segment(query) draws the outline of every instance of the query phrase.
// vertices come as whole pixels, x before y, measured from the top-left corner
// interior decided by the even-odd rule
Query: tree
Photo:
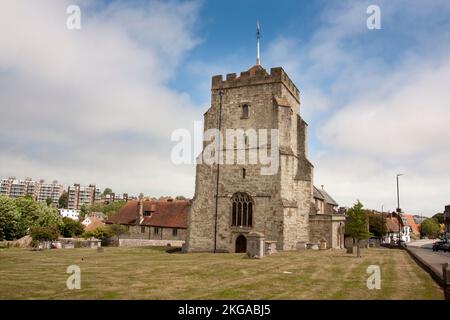
[[[368,239],[372,234],[368,230],[368,216],[366,211],[362,209],[364,207],[358,199],[352,208],[348,209],[347,214],[348,218],[346,222],[345,228],[345,232],[354,239],[356,240],[357,248],[357,257],[360,257],[360,240]]]
[[[427,218],[422,222],[421,227],[421,234],[430,238],[436,238],[439,236],[440,230],[440,226],[437,220],[433,218]]]
[[[30,197],[19,197],[14,200],[15,205],[20,213],[20,227],[22,231],[22,235],[24,235],[28,232],[30,228],[34,226],[38,220],[40,216],[42,204],[40,204]]]
[[[85,204],[83,204],[80,208],[79,220],[82,221],[84,220],[86,216],[87,216],[91,213],[90,208],[91,207]]]
[[[119,240],[119,236],[126,233],[127,231],[125,227],[125,226],[118,224],[111,224],[113,225],[108,225],[107,227],[111,232],[112,235],[117,237]]]
[[[88,238],[93,237],[97,239],[101,240],[102,244],[104,245],[108,244],[107,243],[108,238],[112,237],[113,235],[112,231],[107,227],[101,227],[89,232],[85,232],[83,235],[84,238]]]
[[[442,213],[438,213],[433,216],[431,217],[433,218],[440,224],[444,224],[444,214]]]
[[[80,220],[83,220],[85,217],[93,212],[101,212],[110,217],[119,211],[126,203],[126,201],[122,200],[118,201],[115,201],[108,204],[98,203],[93,203],[95,204],[89,206],[83,205],[80,209]]]
[[[4,196],[0,196],[0,240],[13,240],[17,238],[22,236],[23,230],[20,225],[20,213],[15,205],[14,201]]]
[[[103,195],[113,194],[111,193],[113,193],[112,189],[107,187],[107,188],[104,189]]]
[[[67,208],[68,204],[68,194],[65,190],[61,195],[58,201],[58,204],[59,208]]]
[[[57,240],[59,236],[59,233],[57,228],[51,227],[33,227],[30,232],[31,238],[32,236],[33,241],[50,241]]]
[[[54,201],[50,198],[47,198],[46,201],[47,206],[51,206],[53,202]]]
[[[13,200],[2,196],[0,196],[0,228],[2,229],[0,239],[14,240],[23,236],[30,232],[31,228],[36,227],[45,227],[58,228],[62,225],[62,220],[57,209],[37,202],[31,197],[20,197]]]
[[[140,195],[138,197],[141,201],[144,197],[144,194],[142,192],[138,194]]]
[[[177,195],[175,199],[178,200],[186,200],[186,198],[184,196],[180,195],[178,197]]]
[[[69,238],[81,235],[84,231],[84,226],[79,222],[65,216],[62,220],[61,233],[64,237],[68,237]]]
[[[368,215],[369,221],[369,232],[371,232],[374,236],[381,237],[386,234],[387,230],[385,217],[382,216],[382,214],[372,213],[374,212],[365,211]]]
[[[34,223],[35,226],[48,227],[61,228],[62,224],[62,219],[57,209],[55,208],[46,206],[41,204],[39,207],[38,217],[36,221]]]

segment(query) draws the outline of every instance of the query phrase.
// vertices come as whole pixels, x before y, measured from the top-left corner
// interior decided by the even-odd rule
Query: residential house
[[[411,237],[418,239],[420,238],[420,228],[419,224],[417,224],[414,218],[414,215],[410,214],[403,214],[402,217],[404,217],[405,220],[405,224],[410,227],[410,231]]]
[[[91,215],[87,217],[80,223],[82,223],[85,229],[85,231],[93,231],[96,229],[105,225],[105,223],[103,219],[99,219],[96,215]]]
[[[70,218],[76,221],[78,221],[79,220],[80,210],[70,209],[59,209],[59,212],[60,214],[63,218],[66,217]]]
[[[122,238],[148,240],[180,240],[185,241],[186,235],[188,211],[189,211],[191,202],[187,200],[175,200],[170,199],[166,200],[131,200],[114,215],[110,218],[106,220],[106,224],[120,224],[127,227],[128,233],[120,237]]]
[[[411,235],[413,231],[411,225],[410,227],[409,222],[411,218],[407,217],[403,214],[399,216],[396,212],[392,212],[385,217],[385,221],[387,232],[383,238],[382,241],[387,244],[394,243],[400,239],[406,242],[411,242]]]

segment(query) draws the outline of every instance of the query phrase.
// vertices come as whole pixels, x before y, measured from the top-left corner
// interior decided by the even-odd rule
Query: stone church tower
[[[229,73],[224,80],[221,75],[212,77],[211,107],[204,115],[204,130],[219,128],[225,140],[227,129],[243,129],[245,133],[253,129],[258,133],[262,129],[267,129],[268,142],[264,145],[258,144],[258,151],[275,152],[277,160],[276,172],[272,174],[262,174],[261,169],[269,165],[258,162],[241,164],[237,162],[218,164],[199,163],[205,152],[206,143],[197,161],[195,195],[193,199],[188,221],[188,235],[184,250],[190,252],[200,251],[219,252],[244,252],[249,232],[257,232],[263,234],[266,241],[274,241],[278,250],[293,250],[310,240],[309,231],[309,214],[313,211],[313,167],[307,158],[307,125],[300,115],[300,92],[281,67],[271,69],[269,73],[258,64],[239,75]],[[231,149],[224,141],[219,149],[225,159],[228,151],[236,151],[241,147],[236,142]],[[278,130],[277,147],[270,137],[271,128]],[[252,148],[248,143],[246,134],[244,147],[247,157]]]

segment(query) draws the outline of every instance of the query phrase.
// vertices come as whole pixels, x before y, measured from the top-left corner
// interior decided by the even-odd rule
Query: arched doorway
[[[239,235],[236,239],[236,243],[235,252],[238,253],[242,253],[246,252],[247,242],[246,237],[242,235]]]

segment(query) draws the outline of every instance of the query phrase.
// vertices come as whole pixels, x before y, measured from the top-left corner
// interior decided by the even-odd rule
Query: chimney
[[[143,201],[141,198],[138,202],[137,211],[136,225],[140,225],[143,221],[144,218],[143,213]]]
[[[321,189],[324,190],[324,185],[321,185]]]

